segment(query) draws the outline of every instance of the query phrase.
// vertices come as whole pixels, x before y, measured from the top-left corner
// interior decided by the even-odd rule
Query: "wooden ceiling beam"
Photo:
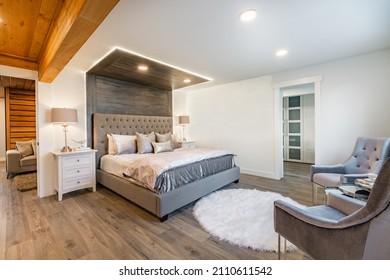
[[[40,82],[52,82],[70,60],[93,33],[104,19],[111,11],[120,0],[106,0],[102,1],[90,0],[66,0],[61,10],[48,35],[46,43],[38,61],[38,73]]]
[[[37,71],[38,70],[38,66],[37,62],[21,58],[15,57],[17,56],[13,56],[2,54],[0,54],[0,65],[5,65],[19,68],[33,70]]]

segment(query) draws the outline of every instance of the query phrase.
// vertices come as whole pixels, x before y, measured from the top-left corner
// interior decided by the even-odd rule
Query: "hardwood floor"
[[[160,223],[158,219],[130,202],[100,185],[95,193],[83,190],[64,195],[63,202],[58,202],[55,196],[40,198],[36,196],[36,190],[20,192],[13,186],[12,180],[6,180],[5,165],[1,161],[0,166],[0,259],[90,259],[94,260],[115,259],[178,259],[183,260],[200,259],[227,259],[231,260],[248,259],[277,259],[277,252],[261,252],[232,245],[211,236],[201,228],[192,215],[193,203],[173,213],[166,222]],[[232,184],[224,188],[246,188],[278,192],[306,205],[311,205],[311,186],[307,173],[309,169],[307,165],[297,166],[300,172],[294,173],[294,165],[289,165],[282,180],[275,180],[242,174],[238,184]],[[301,252],[287,253],[284,257],[288,259],[306,259]]]

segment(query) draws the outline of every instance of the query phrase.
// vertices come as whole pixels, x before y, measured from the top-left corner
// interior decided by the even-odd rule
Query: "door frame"
[[[320,138],[319,135],[320,105],[320,89],[322,78],[322,74],[317,76],[312,76],[299,79],[285,81],[279,82],[273,84],[274,100],[274,168],[274,175],[275,179],[281,179],[284,173],[283,166],[283,135],[282,126],[283,118],[282,120],[283,106],[283,93],[281,89],[285,87],[303,85],[303,84],[314,83],[314,94],[315,102],[314,100],[315,120],[315,154],[319,145]]]

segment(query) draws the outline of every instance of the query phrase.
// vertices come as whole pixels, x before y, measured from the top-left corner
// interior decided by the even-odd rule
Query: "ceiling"
[[[68,1],[64,0],[0,0],[0,64],[10,66],[38,71],[39,80],[45,82],[51,82],[65,66],[74,55],[96,29],[102,21],[117,3],[120,0],[107,0],[103,1],[87,0]]]
[[[20,89],[34,91],[35,89],[35,81],[33,80],[17,78],[8,76],[0,75],[0,88],[7,88]]]
[[[98,28],[70,61],[69,67],[87,71],[116,46],[212,79],[212,81],[188,88],[193,89],[252,78],[345,58],[370,52],[390,48],[390,0],[295,0],[239,0],[165,0],[136,0],[128,1],[122,0],[115,7]],[[257,9],[257,16],[254,21],[244,23],[239,20],[239,15],[244,9]],[[276,57],[275,52],[282,48],[288,49],[288,54],[284,57]]]
[[[147,86],[158,88],[165,90],[173,90],[201,83],[208,81],[208,79],[195,75],[156,61],[120,49],[116,49],[104,57],[100,62],[87,72],[90,74],[94,74],[102,76],[109,77]],[[146,67],[143,69],[139,69],[139,67]]]

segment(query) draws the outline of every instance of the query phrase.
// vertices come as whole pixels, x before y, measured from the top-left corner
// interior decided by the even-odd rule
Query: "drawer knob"
[[[78,162],[81,160],[77,159],[77,163]]]
[[[77,173],[80,173],[80,170],[77,170]]]
[[[80,181],[77,181],[77,184],[80,184]]]

